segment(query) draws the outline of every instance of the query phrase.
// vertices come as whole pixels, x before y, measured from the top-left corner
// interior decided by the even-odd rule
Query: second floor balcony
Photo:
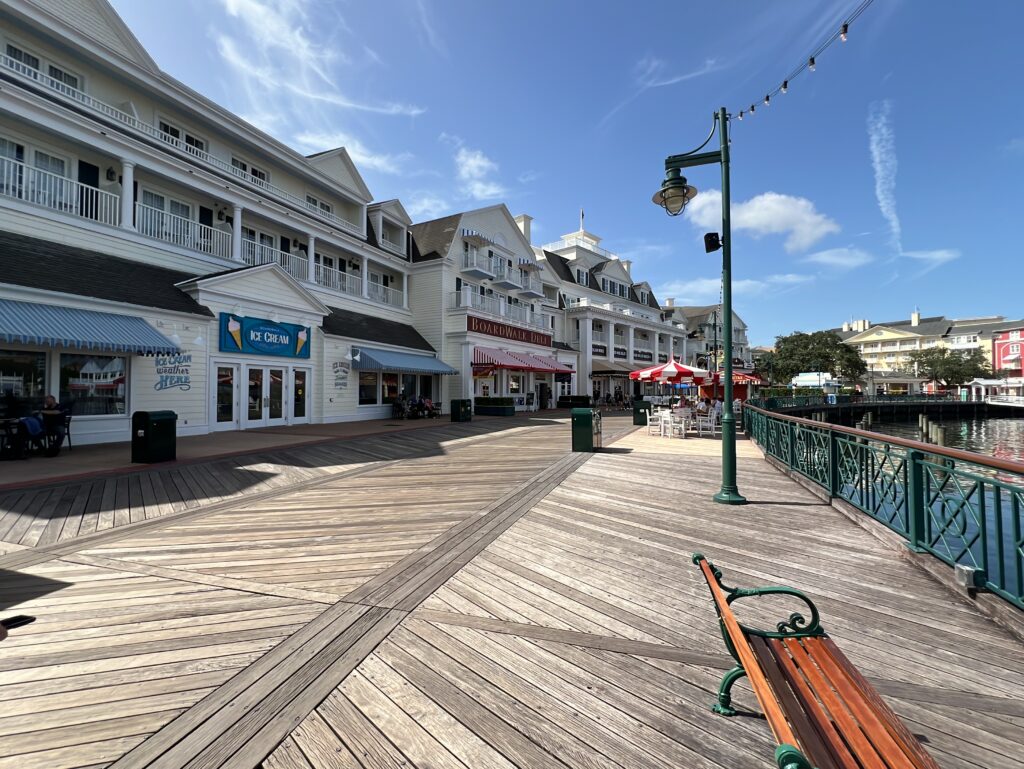
[[[505,261],[498,259],[494,259],[494,276],[491,283],[497,288],[504,288],[517,289],[521,288],[521,284],[522,278],[519,273],[518,269],[511,266]]]
[[[467,289],[450,293],[449,309],[456,310],[472,310],[492,316],[496,318],[513,322],[539,329],[548,329],[543,316],[539,313],[530,311],[528,307],[511,304],[499,297],[482,295],[475,291]]]
[[[231,233],[216,229],[207,225],[137,202],[135,207],[136,229],[141,234],[183,247],[226,259],[231,257]]]
[[[90,220],[110,226],[118,226],[120,222],[120,200],[119,196],[47,171],[32,167],[22,162],[6,158],[0,158],[0,196],[42,207],[56,212]]]
[[[273,263],[277,263],[296,280],[303,281],[308,280],[309,271],[308,260],[304,255],[285,252],[264,244],[249,240],[242,240],[242,261],[251,266]]]
[[[543,287],[539,277],[529,272],[524,272],[520,281],[521,285],[519,292],[520,296],[527,298],[544,298]]]

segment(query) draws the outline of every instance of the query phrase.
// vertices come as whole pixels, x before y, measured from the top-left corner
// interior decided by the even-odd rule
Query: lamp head
[[[714,232],[704,234],[704,241],[706,253],[711,253],[720,249],[722,245],[719,234]]]
[[[664,208],[670,216],[675,216],[681,213],[688,202],[698,193],[696,188],[688,184],[686,178],[682,176],[679,169],[669,169],[661,187],[652,197],[652,202]]]

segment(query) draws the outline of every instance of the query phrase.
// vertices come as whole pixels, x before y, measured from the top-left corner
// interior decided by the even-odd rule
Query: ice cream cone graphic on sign
[[[243,349],[242,348],[241,323],[233,317],[230,317],[227,325],[229,333],[234,340],[239,350]]]
[[[297,344],[296,348],[295,355],[298,356],[308,340],[308,333],[306,329],[301,329],[297,335]]]

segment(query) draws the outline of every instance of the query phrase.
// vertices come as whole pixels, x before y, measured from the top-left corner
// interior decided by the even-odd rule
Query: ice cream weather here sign
[[[311,328],[289,323],[279,323],[270,320],[220,313],[220,351],[226,353],[235,353],[309,359]]]

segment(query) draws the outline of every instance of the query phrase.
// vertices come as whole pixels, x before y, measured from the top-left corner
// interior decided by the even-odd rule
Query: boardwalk
[[[83,484],[35,490],[46,506],[0,496],[4,613],[31,613],[40,619],[0,644],[0,768],[54,769],[91,766],[300,769],[347,767],[768,767],[773,746],[765,721],[753,716],[723,720],[707,708],[727,661],[709,598],[688,555],[702,549],[738,584],[789,583],[810,593],[821,609],[825,626],[944,767],[1024,768],[1024,649],[1019,642],[855,525],[764,463],[750,443],[740,445],[740,485],[753,504],[731,509],[709,503],[717,482],[717,445],[709,440],[672,441],[647,436],[614,417],[605,429],[622,435],[608,454],[570,455],[565,423],[513,421],[505,431],[473,422],[176,469],[174,500],[161,470],[129,478],[125,500]],[[778,616],[784,609],[765,600],[743,608],[752,622]],[[739,706],[757,710],[748,688],[737,686]]]

